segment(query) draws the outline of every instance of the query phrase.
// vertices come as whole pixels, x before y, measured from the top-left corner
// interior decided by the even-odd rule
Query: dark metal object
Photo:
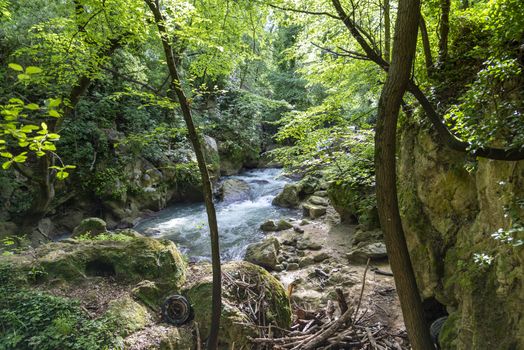
[[[439,335],[444,324],[448,318],[448,316],[444,316],[439,318],[432,323],[430,327],[430,334],[433,342],[436,347],[436,349],[440,349],[439,339]]]
[[[165,322],[178,326],[183,325],[191,321],[194,317],[194,313],[191,305],[187,299],[183,296],[179,295],[170,295],[164,302],[162,308],[162,317]]]

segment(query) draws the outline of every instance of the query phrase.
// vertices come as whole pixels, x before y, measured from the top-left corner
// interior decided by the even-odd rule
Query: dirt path
[[[326,257],[326,259],[307,266],[302,266],[296,270],[274,273],[289,290],[291,284],[293,289],[291,300],[295,308],[300,308],[308,310],[329,309],[336,305],[336,289],[341,288],[347,301],[355,305],[359,301],[367,263],[350,263],[346,255],[352,246],[353,237],[357,229],[356,226],[340,224],[334,220],[326,219],[322,221],[312,221],[308,224],[299,227],[305,231],[301,233],[288,231],[278,235],[280,241],[285,243],[281,246],[285,255],[291,256],[289,260],[293,261],[294,254],[305,255],[298,250],[284,244],[292,238],[313,242],[321,246],[320,251],[316,246],[314,250],[304,250],[306,256],[310,255]],[[406,334],[393,277],[381,274],[380,272],[391,273],[387,260],[381,261],[371,261],[365,279],[365,283],[358,318],[366,319],[370,324],[380,324],[386,327],[388,334],[397,335],[397,342],[402,345],[406,343]],[[335,316],[339,309],[335,308]],[[377,274],[376,269],[381,270]]]

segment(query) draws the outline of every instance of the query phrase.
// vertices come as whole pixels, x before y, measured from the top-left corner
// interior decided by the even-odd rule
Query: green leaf
[[[9,101],[10,104],[15,104],[24,105],[24,103],[21,99],[17,98],[13,98],[9,99]]]
[[[24,154],[27,154],[27,152],[24,152],[20,154],[13,158],[13,161],[18,163],[22,163],[26,161],[27,160],[27,156]]]
[[[30,75],[24,74],[19,74],[18,77],[19,80],[28,80],[30,79]]]
[[[26,68],[26,74],[32,75],[33,74],[38,74],[42,73],[42,69],[38,67],[32,66],[30,66]]]
[[[0,156],[7,158],[11,158],[9,159],[13,158],[13,155],[11,153],[7,152],[2,152],[1,154],[0,152]]]
[[[8,67],[16,71],[18,71],[22,72],[23,71],[23,67],[20,65],[15,63],[12,63],[8,64]]]
[[[61,116],[59,112],[53,109],[51,110],[49,110],[48,114],[50,114],[48,115],[52,117],[59,118]]]
[[[42,122],[41,125],[42,130],[47,130],[48,128],[47,124],[44,122]]]
[[[61,171],[57,173],[56,176],[58,180],[62,180],[66,179],[69,175],[70,174],[64,171]]]
[[[31,103],[25,106],[25,107],[30,110],[38,110],[40,108],[37,104],[33,103]]]
[[[2,165],[2,169],[6,170],[11,166],[12,162],[13,161],[6,161],[8,162],[4,162]]]
[[[59,98],[55,99],[49,99],[49,107],[57,107],[61,104],[62,100]]]

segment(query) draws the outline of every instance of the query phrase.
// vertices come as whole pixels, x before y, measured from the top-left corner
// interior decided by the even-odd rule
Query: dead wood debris
[[[277,336],[273,326],[261,323],[264,319],[259,319],[255,322],[261,332],[259,337],[250,339],[256,349],[272,349],[311,350],[315,349],[326,350],[346,349],[379,350],[403,350],[408,349],[406,334],[391,334],[386,327],[380,323],[373,323],[370,319],[367,309],[360,311],[363,292],[365,285],[365,272],[358,302],[350,303],[344,298],[342,290],[337,290],[337,297],[339,316],[333,317],[333,309],[335,302],[328,303],[326,308],[318,310],[306,310],[297,307],[294,311],[294,320],[290,330],[278,329],[282,336]],[[252,297],[247,300],[255,301],[256,299]],[[259,298],[254,304],[260,303]]]

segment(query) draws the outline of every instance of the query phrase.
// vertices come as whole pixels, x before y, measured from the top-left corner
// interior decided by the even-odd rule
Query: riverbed
[[[255,169],[243,172],[238,175],[223,178],[223,180],[230,178],[246,181],[250,187],[249,199],[231,203],[216,202],[216,208],[219,228],[222,260],[226,261],[242,259],[248,245],[263,239],[265,235],[259,228],[261,224],[269,219],[282,219],[297,218],[299,214],[297,210],[281,208],[271,205],[272,200],[290,180],[283,176],[281,169]],[[210,260],[210,242],[206,211],[203,203],[190,203],[173,205],[158,213],[154,217],[143,220],[137,225],[136,230],[147,235],[151,235],[157,238],[166,238],[175,242],[181,251],[188,255],[191,260]]]

